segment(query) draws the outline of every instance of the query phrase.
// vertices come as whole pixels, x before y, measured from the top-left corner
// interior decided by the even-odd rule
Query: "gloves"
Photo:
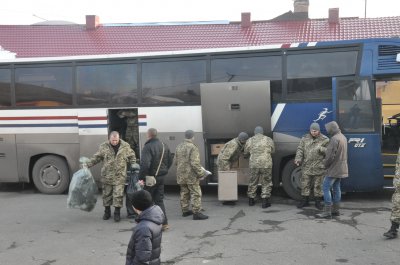
[[[139,171],[140,169],[140,165],[136,163],[131,165],[131,169],[135,171]]]
[[[204,173],[203,177],[200,178],[200,180],[203,180],[210,175],[212,175],[212,172],[209,171],[202,167]]]

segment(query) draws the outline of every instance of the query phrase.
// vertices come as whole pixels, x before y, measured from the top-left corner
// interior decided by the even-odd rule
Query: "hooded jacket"
[[[142,212],[137,219],[138,223],[134,229],[128,246],[126,258],[126,265],[160,265],[161,263],[160,259],[162,235],[162,226],[164,219],[164,214],[159,206],[154,205]]]
[[[345,136],[341,132],[338,125],[335,121],[333,121],[326,124],[325,127],[327,131],[331,137],[327,148],[324,163],[325,167],[327,171],[326,176],[334,178],[344,178],[348,177],[347,148],[347,140]]]

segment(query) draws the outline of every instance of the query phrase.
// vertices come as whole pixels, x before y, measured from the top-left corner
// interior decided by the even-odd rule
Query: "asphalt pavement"
[[[261,265],[268,264],[278,265],[303,264],[364,264],[400,264],[400,239],[386,240],[382,235],[389,227],[391,191],[344,195],[342,215],[332,220],[320,220],[313,217],[318,211],[312,207],[297,209],[294,201],[287,198],[279,191],[275,191],[270,209],[262,209],[259,200],[255,207],[248,207],[245,191],[241,190],[239,202],[234,206],[223,206],[218,200],[215,186],[204,190],[203,207],[211,219],[203,221],[193,221],[190,217],[182,218],[179,206],[179,193],[177,188],[167,188],[166,205],[171,229],[163,234],[162,249],[162,264],[219,264]],[[125,264],[125,255],[134,222],[125,218],[118,224],[111,220],[105,221],[101,219],[103,211],[100,196],[95,209],[89,213],[66,207],[67,195],[46,195],[38,193],[31,187],[22,188],[22,185],[7,185],[1,184],[0,189],[0,265],[24,264],[41,265],[60,265]],[[123,217],[127,214],[123,209]]]

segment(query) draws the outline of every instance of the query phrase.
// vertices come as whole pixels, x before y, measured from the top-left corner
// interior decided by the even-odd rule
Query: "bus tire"
[[[62,194],[68,189],[70,180],[69,170],[66,162],[63,158],[56,156],[52,155],[44,156],[37,160],[33,167],[32,174],[32,178],[35,186],[41,193],[50,194]]]
[[[301,172],[301,168],[296,166],[294,163],[294,159],[291,159],[286,163],[282,172],[282,184],[283,188],[288,196],[292,198],[292,199],[299,200],[301,199],[301,189],[300,182]]]

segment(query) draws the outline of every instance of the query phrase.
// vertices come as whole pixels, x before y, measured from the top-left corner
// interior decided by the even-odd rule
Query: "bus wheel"
[[[32,172],[33,181],[37,189],[41,192],[47,194],[60,194],[64,193],[67,189],[69,185],[70,178],[69,174],[69,170],[65,160],[57,156],[49,155],[40,158],[34,165]]]
[[[301,199],[301,184],[300,180],[301,176],[301,168],[296,166],[294,163],[294,159],[288,161],[285,166],[282,173],[282,184],[284,189],[288,196],[292,198],[292,199],[299,200]]]

